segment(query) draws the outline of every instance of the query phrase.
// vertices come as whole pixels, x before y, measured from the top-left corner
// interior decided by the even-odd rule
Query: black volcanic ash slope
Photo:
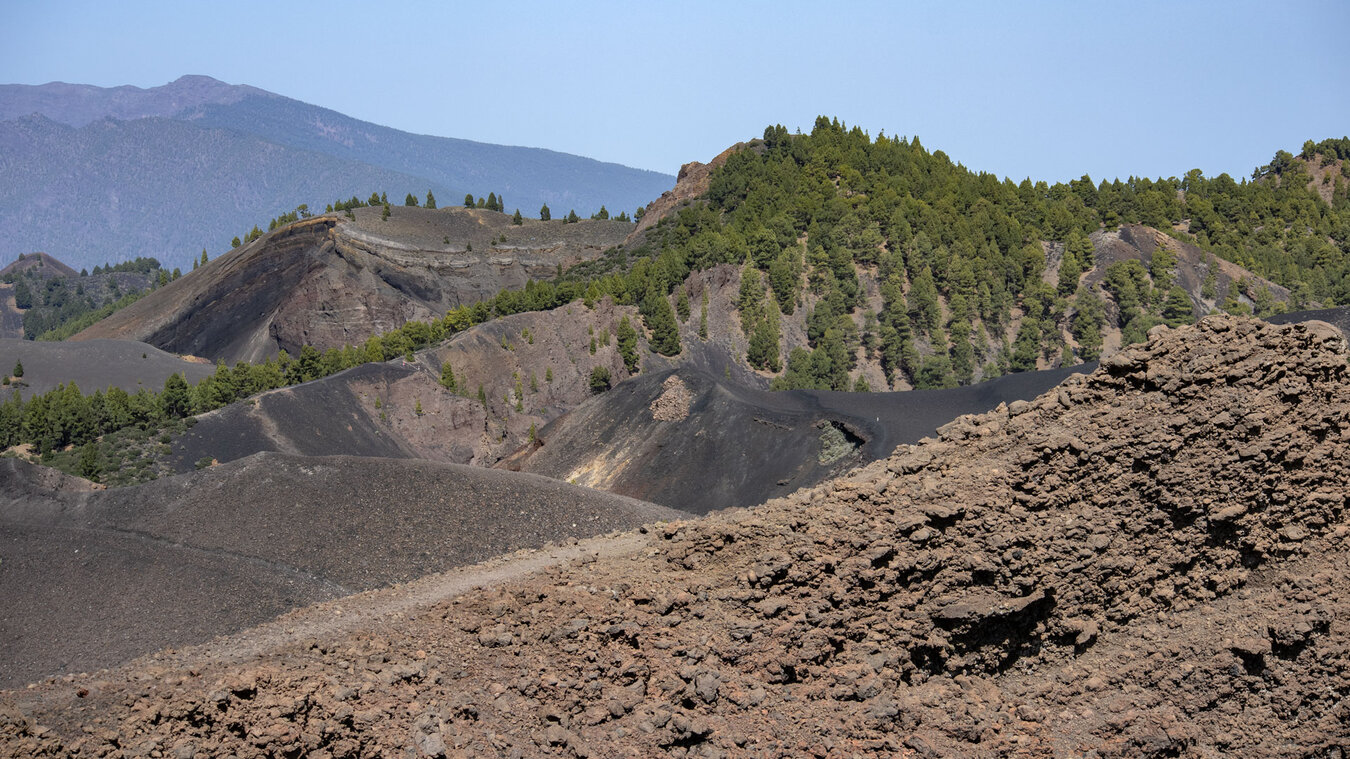
[[[490,298],[505,289],[523,289],[528,282],[554,277],[557,268],[600,257],[605,249],[621,242],[632,226],[623,222],[591,220],[575,223],[530,221],[517,227],[506,214],[474,209],[452,208],[432,210],[399,206],[386,221],[377,208],[357,208],[354,221],[331,213],[290,224],[232,251],[81,332],[75,340],[98,337],[142,340],[169,350],[228,362],[261,361],[285,350],[295,357],[304,344],[323,350],[364,343],[370,337],[401,326],[409,320],[427,321],[443,317],[448,309]]]
[[[159,393],[170,374],[181,373],[192,384],[212,374],[214,366],[206,363],[189,361],[144,343],[128,340],[96,339],[79,342],[39,342],[0,337],[0,372],[8,374],[17,362],[22,362],[25,370],[21,392],[25,398],[51,390],[59,384],[75,382],[85,395],[116,385],[132,394],[142,389]]]
[[[701,514],[733,506],[748,506],[818,483],[845,470],[889,456],[899,444],[913,444],[961,415],[986,412],[1002,404],[1034,398],[1073,374],[1091,371],[1095,363],[1073,367],[1017,374],[962,388],[884,393],[851,393],[805,390],[773,392],[742,387],[691,367],[636,377],[574,409],[539,431],[539,445],[528,447],[503,464],[509,468],[536,473]]]
[[[665,508],[533,476],[419,461],[259,454],[234,463],[137,487],[89,492],[85,483],[15,460],[0,460],[0,647],[0,687],[12,687],[45,675],[109,666],[162,647],[188,645],[264,621],[292,608],[414,578],[526,548],[687,515]]]

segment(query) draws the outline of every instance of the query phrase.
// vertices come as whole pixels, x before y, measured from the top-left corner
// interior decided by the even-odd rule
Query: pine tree
[[[673,356],[680,353],[681,348],[674,311],[667,297],[653,284],[649,288],[640,308],[646,326],[652,336],[650,342],[652,350],[662,355]]]
[[[428,209],[435,210],[437,206],[433,192],[429,189],[426,194],[425,207]]]
[[[1029,316],[1024,318],[1014,341],[1012,361],[1012,371],[1034,371],[1037,367],[1037,361],[1042,333],[1040,323],[1034,318]]]
[[[200,265],[206,265],[208,262],[208,257],[207,252],[205,248],[203,248],[201,255],[200,261]]]
[[[566,223],[576,223],[580,220],[574,209],[569,211],[569,213],[565,219]]]
[[[611,374],[608,368],[604,366],[595,366],[591,372],[589,380],[589,385],[592,392],[597,394],[609,390],[611,386]]]
[[[458,383],[449,360],[442,363],[441,371],[440,384],[452,393],[458,391]]]
[[[495,193],[490,192],[490,193],[485,204],[486,210],[498,211],[499,209]]]
[[[781,368],[779,343],[780,339],[779,312],[775,301],[770,299],[764,309],[765,313],[757,321],[750,336],[747,357],[748,363],[754,367],[776,372]]]
[[[941,312],[938,300],[938,293],[931,270],[925,266],[914,279],[911,290],[908,296],[909,314],[914,324],[926,333],[931,334],[940,327]]]
[[[1079,345],[1079,355],[1085,361],[1095,361],[1100,355],[1103,343],[1101,327],[1105,319],[1105,309],[1100,297],[1094,292],[1081,287],[1075,299],[1075,311],[1070,326],[1072,334]]]
[[[22,378],[24,375],[24,368],[21,361],[17,361],[11,375],[15,378]]]
[[[1168,292],[1162,311],[1163,323],[1174,328],[1186,324],[1192,324],[1196,321],[1191,300],[1186,291],[1179,285],[1173,285]]]
[[[466,193],[463,205],[467,208],[474,208],[475,204],[474,198],[471,193]]]
[[[167,378],[163,390],[160,394],[159,398],[161,415],[166,419],[177,419],[185,417],[190,413],[192,400],[189,388],[183,375],[176,373]]]
[[[512,219],[512,223],[518,226],[523,224],[523,217],[521,214],[519,209],[517,208],[514,213]]]
[[[98,455],[98,445],[93,441],[85,443],[82,447],[77,467],[78,475],[93,482],[98,482],[102,471]]]
[[[539,218],[543,221],[547,221],[551,220],[551,215],[550,210],[547,204],[544,204],[540,210],[540,214]]]
[[[798,291],[798,284],[799,276],[797,268],[797,258],[794,250],[784,249],[769,265],[768,274],[769,282],[782,313],[790,315],[794,312]]]
[[[972,329],[971,322],[964,320],[952,322],[950,329],[951,346],[949,350],[950,363],[953,375],[957,383],[963,385],[969,384],[973,381],[976,365],[974,348],[971,343],[970,337]]]
[[[621,320],[616,330],[617,348],[628,372],[633,375],[638,370],[639,358],[637,350],[637,333],[626,315]],[[546,381],[552,381],[552,371],[550,367],[546,377]]]
[[[405,206],[412,207],[418,207],[418,200],[416,196],[409,192],[405,198]]]

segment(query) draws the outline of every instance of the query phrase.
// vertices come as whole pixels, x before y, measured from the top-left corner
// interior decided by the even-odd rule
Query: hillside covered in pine
[[[736,308],[746,337],[746,361],[772,375],[777,388],[865,389],[870,384],[858,368],[873,363],[892,388],[960,385],[1005,373],[1096,359],[1106,349],[1140,341],[1155,324],[1181,325],[1214,310],[1262,315],[1350,301],[1347,252],[1350,245],[1350,139],[1307,142],[1298,157],[1284,151],[1241,181],[1191,170],[1183,178],[1019,183],[972,171],[911,139],[870,135],[822,116],[808,135],[769,126],[761,139],[735,148],[713,169],[701,194],[661,220],[626,255],[608,258],[616,270],[600,274],[591,264],[572,275],[588,278],[588,300],[605,295],[641,306],[654,340],[673,349],[670,300],[684,319],[690,314],[691,274],[724,264],[742,268]],[[1130,225],[1159,230],[1167,236],[1141,259],[1104,262],[1103,248]],[[1178,257],[1197,259],[1182,278]]]

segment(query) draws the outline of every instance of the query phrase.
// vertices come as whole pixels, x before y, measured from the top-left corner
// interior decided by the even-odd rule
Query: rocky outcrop
[[[366,634],[340,636],[276,650],[263,659],[147,666],[154,691],[135,680],[138,671],[56,683],[20,694],[0,725],[10,755],[131,748],[187,752],[364,755],[407,749],[428,755],[943,756],[1301,756],[1330,755],[1350,738],[1343,712],[1350,692],[1350,629],[1339,622],[1350,608],[1350,434],[1350,388],[1343,335],[1320,323],[1280,326],[1215,316],[1192,328],[1165,330],[1040,398],[953,421],[932,438],[845,477],[754,509],[657,527],[640,548],[469,594]],[[58,708],[82,687],[84,711]]]
[[[676,185],[646,206],[644,215],[629,238],[629,242],[636,240],[641,234],[678,209],[683,205],[704,194],[708,190],[712,172],[724,164],[728,157],[736,151],[747,147],[747,143],[737,143],[715,157],[707,164],[695,161],[683,165],[678,173]]]

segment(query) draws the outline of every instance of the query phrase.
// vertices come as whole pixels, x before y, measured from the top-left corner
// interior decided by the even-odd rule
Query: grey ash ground
[[[296,607],[408,580],[515,551],[687,515],[667,509],[538,477],[421,461],[342,457],[313,458],[261,453],[232,463],[131,488],[91,491],[87,483],[12,459],[0,461],[0,651],[0,687],[12,687],[53,674],[110,666],[163,647],[192,644],[263,622]]]

